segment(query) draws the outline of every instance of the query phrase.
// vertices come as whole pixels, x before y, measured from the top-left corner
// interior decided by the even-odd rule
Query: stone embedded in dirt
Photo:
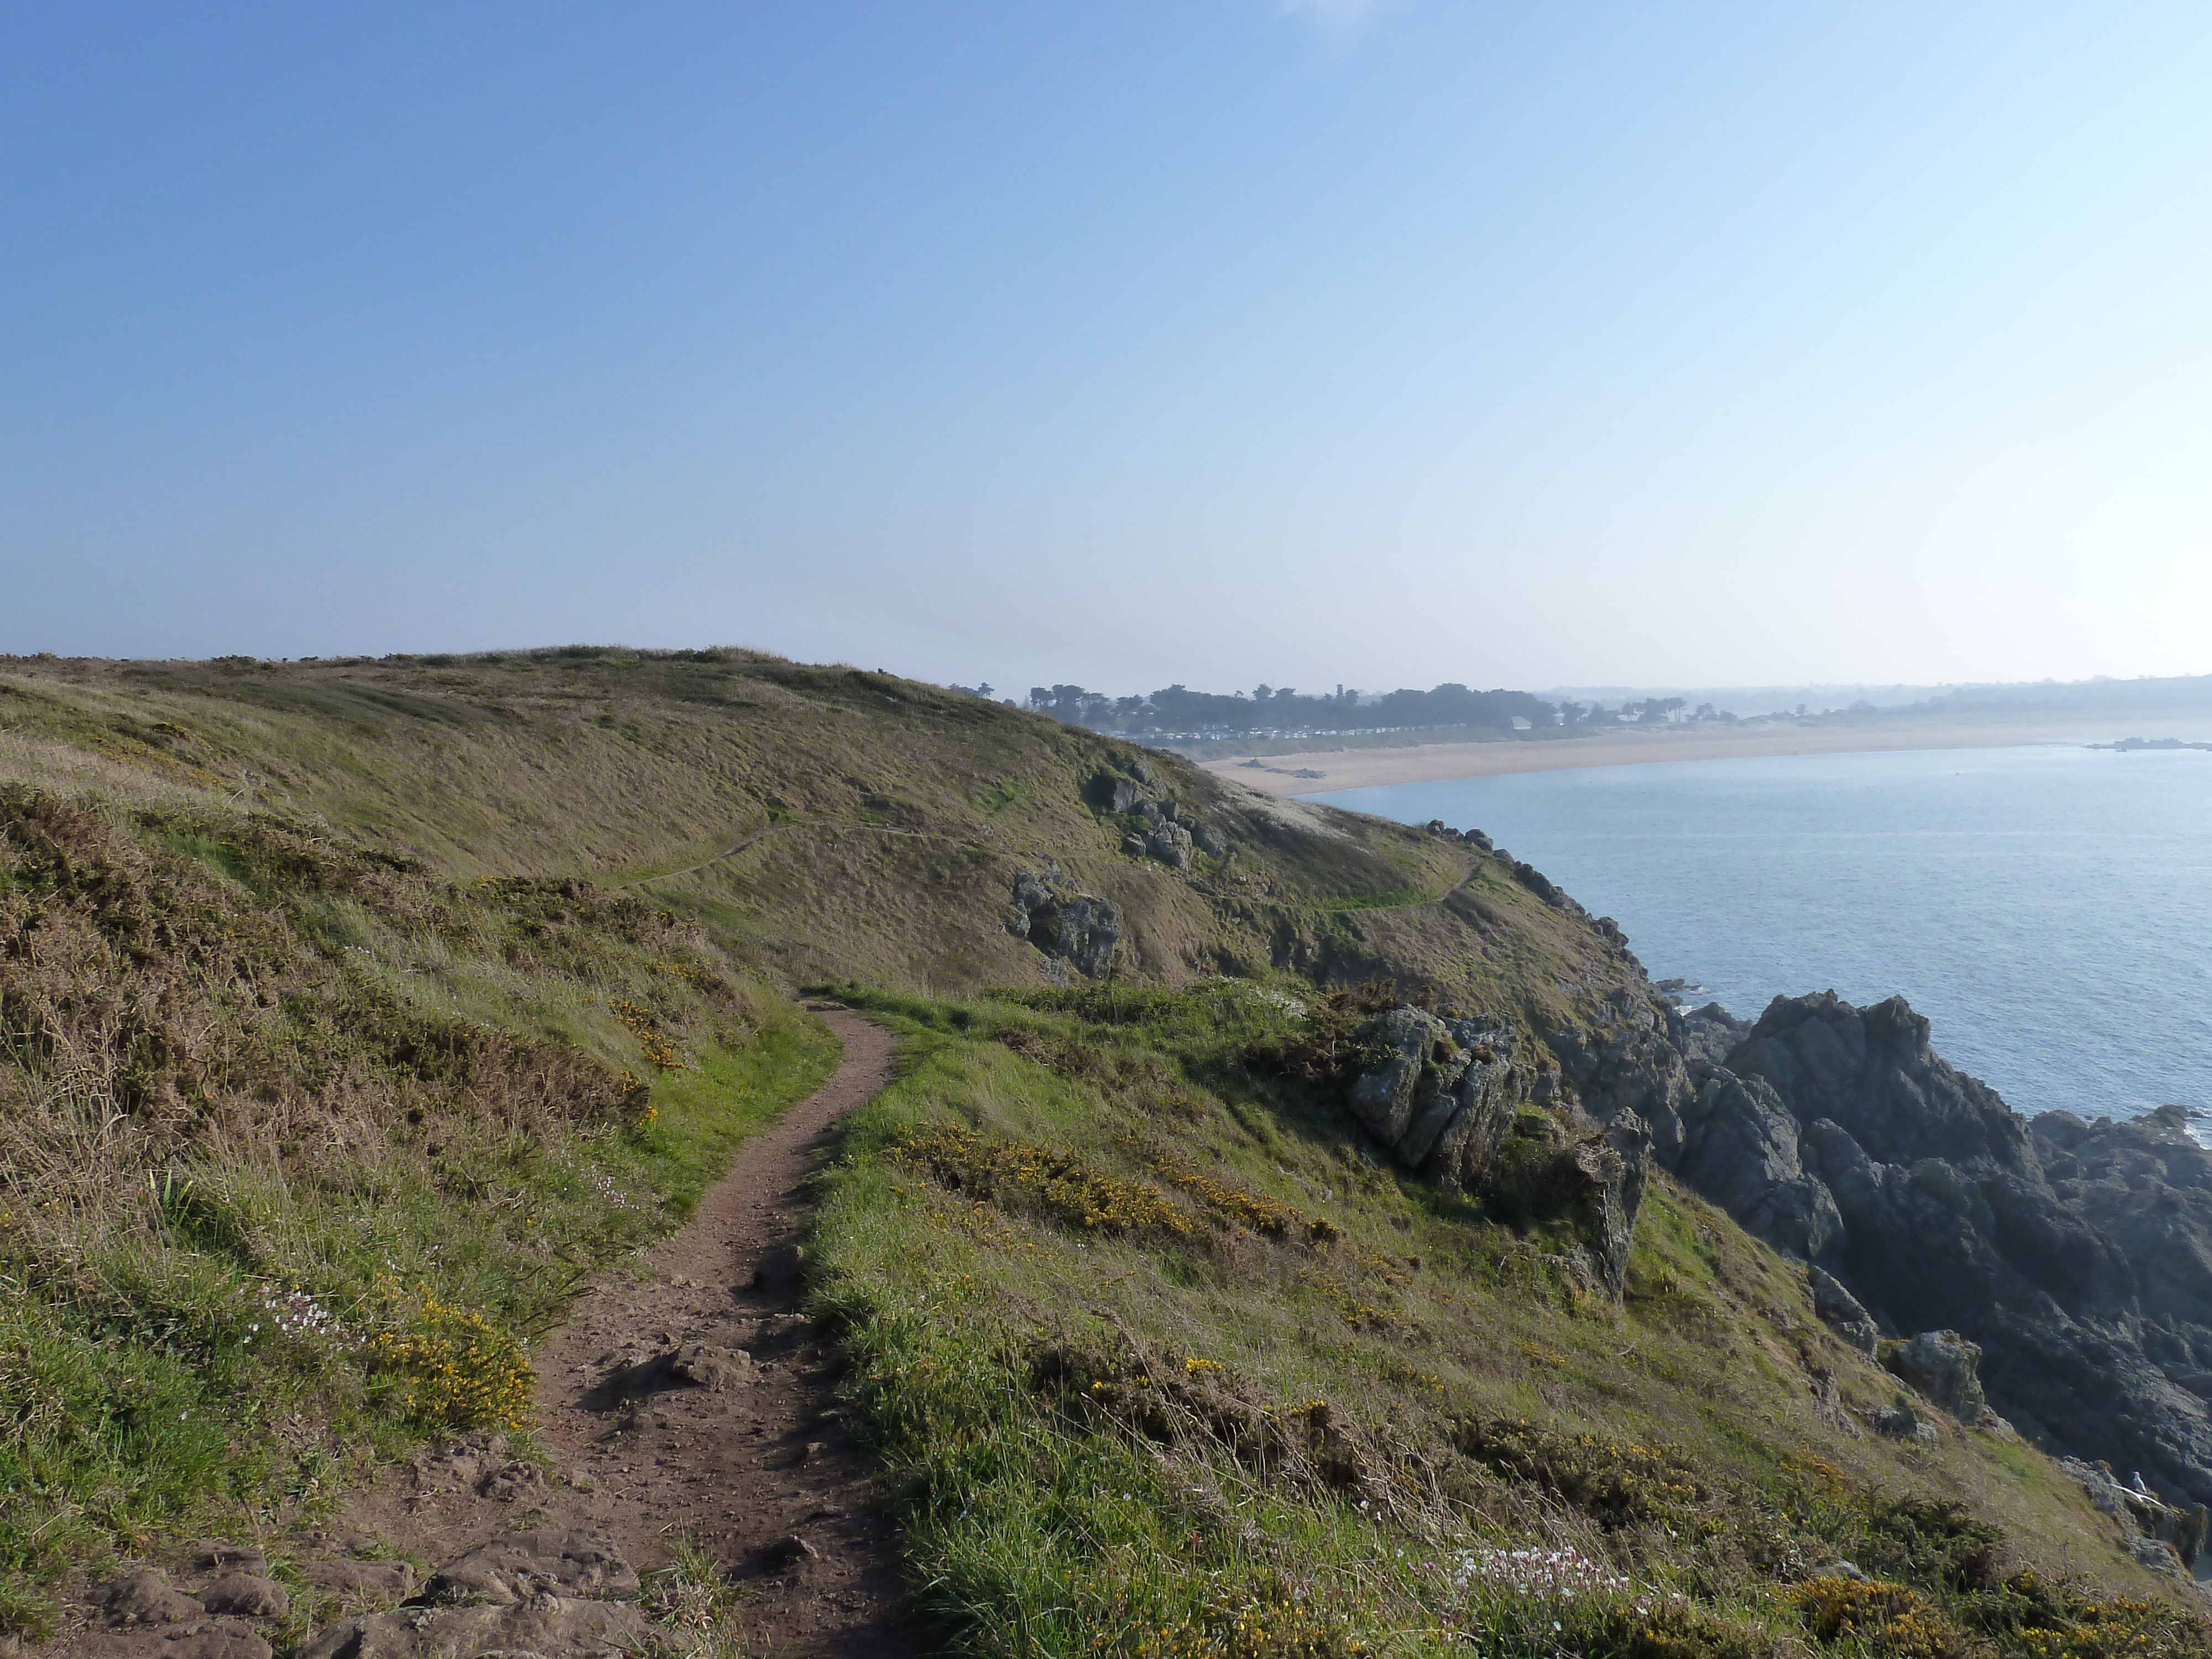
[[[505,1436],[495,1433],[480,1433],[457,1439],[434,1453],[418,1456],[411,1468],[414,1486],[426,1492],[474,1491],[487,1472],[500,1467],[510,1460]]]
[[[167,1625],[204,1617],[205,1610],[200,1602],[172,1587],[160,1569],[145,1569],[120,1577],[108,1587],[104,1598],[104,1609],[113,1622],[125,1626]]]
[[[804,1249],[796,1245],[782,1245],[766,1252],[757,1263],[750,1287],[755,1291],[779,1293],[797,1290],[804,1267]]]
[[[521,1498],[543,1496],[549,1484],[544,1471],[534,1464],[517,1460],[493,1469],[483,1477],[477,1488],[479,1496],[499,1502],[514,1502]]]
[[[301,1569],[301,1578],[311,1586],[330,1593],[404,1599],[415,1587],[414,1566],[404,1560],[332,1559],[307,1563]]]
[[[421,1599],[433,1605],[504,1605],[548,1594],[598,1597],[635,1596],[640,1587],[638,1576],[606,1532],[589,1528],[562,1529],[547,1528],[512,1534],[488,1543],[447,1565],[430,1577]]]
[[[666,1376],[678,1382],[715,1390],[750,1382],[754,1368],[753,1357],[746,1351],[696,1342],[681,1345],[665,1356],[661,1365]]]
[[[270,1571],[268,1557],[261,1550],[247,1547],[208,1542],[204,1542],[199,1547],[198,1565],[202,1570],[220,1572],[236,1572],[266,1577]]]
[[[415,1487],[427,1493],[463,1490],[472,1486],[481,1477],[483,1464],[478,1457],[458,1451],[439,1458],[417,1461],[410,1468],[410,1478]]]
[[[771,1570],[781,1569],[818,1559],[819,1553],[807,1540],[797,1534],[790,1534],[764,1547],[759,1554],[763,1563]]]
[[[198,1603],[210,1613],[259,1618],[284,1618],[290,1611],[289,1593],[272,1579],[250,1573],[234,1571],[222,1574],[198,1593]]]
[[[251,1626],[228,1620],[210,1622],[170,1633],[161,1652],[161,1659],[272,1659],[272,1646]]]
[[[634,1652],[656,1645],[656,1634],[641,1613],[629,1604],[544,1595],[514,1605],[400,1609],[347,1619],[321,1632],[302,1651],[301,1659],[447,1659],[450,1656],[537,1656],[538,1659],[597,1659],[610,1652]]]

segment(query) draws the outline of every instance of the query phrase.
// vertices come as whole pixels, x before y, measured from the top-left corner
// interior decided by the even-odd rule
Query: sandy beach
[[[1259,767],[1242,758],[1205,763],[1206,769],[1274,796],[1298,796],[1359,787],[1545,770],[1759,757],[2112,742],[2130,736],[2212,741],[2212,720],[2199,714],[2064,721],[1996,719],[1972,721],[1885,720],[1766,722],[1735,726],[1631,728],[1589,738],[1428,744],[1391,749],[1340,750],[1261,757]]]

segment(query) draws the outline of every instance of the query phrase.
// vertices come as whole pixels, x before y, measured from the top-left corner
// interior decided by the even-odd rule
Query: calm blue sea
[[[2056,746],[1692,762],[1559,771],[1334,792],[1313,799],[1395,819],[1480,829],[1621,927],[1654,978],[1686,977],[1735,1014],[1753,1018],[1773,995],[1830,988],[1862,1005],[1900,992],[1932,1022],[1934,1042],[1949,1060],[1993,1085],[2014,1109],[2131,1115],[2166,1102],[2212,1109],[2212,752],[2121,753]]]

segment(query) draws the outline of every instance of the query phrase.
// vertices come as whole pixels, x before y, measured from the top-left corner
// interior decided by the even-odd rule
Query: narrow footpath
[[[893,1522],[874,1510],[876,1466],[848,1432],[836,1399],[835,1350],[798,1310],[805,1182],[834,1143],[837,1120],[890,1083],[895,1038],[848,1010],[817,1006],[844,1045],[844,1060],[827,1085],[739,1150],[730,1174],[702,1199],[690,1223],[653,1252],[648,1275],[598,1285],[537,1348],[538,1439],[554,1473],[506,1460],[495,1447],[461,1448],[372,1498],[353,1523],[435,1562],[480,1547],[526,1522],[549,1534],[586,1530],[609,1537],[628,1563],[642,1571],[666,1565],[685,1541],[705,1553],[741,1590],[738,1620],[748,1659],[900,1659],[920,1650],[906,1628]]]

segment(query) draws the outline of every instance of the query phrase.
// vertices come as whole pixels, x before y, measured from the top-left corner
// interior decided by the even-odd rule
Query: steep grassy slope
[[[1925,1447],[1867,1435],[1848,1413],[1894,1398],[1897,1383],[1815,1318],[1804,1275],[1661,1176],[1645,1204],[1622,1303],[1588,1291],[1553,1237],[1365,1159],[1346,1137],[1338,1102],[1273,1069],[1319,1012],[1294,987],[1218,981],[1176,993],[1041,992],[938,1003],[853,991],[908,1034],[914,1069],[860,1121],[817,1228],[821,1306],[849,1332],[856,1397],[910,1487],[915,1574],[928,1607],[958,1644],[982,1654],[1310,1655],[1392,1651],[1664,1659],[1821,1651],[1932,1658],[2203,1653],[2212,1629],[2153,1587],[2072,1481],[2014,1438],[1950,1423]]]
[[[1139,751],[1048,720],[879,674],[804,666],[742,652],[646,654],[576,649],[520,656],[274,665],[13,662],[0,665],[0,772],[52,788],[226,809],[256,804],[329,823],[428,860],[447,877],[579,875],[641,889],[700,918],[726,944],[793,975],[844,975],[915,988],[1043,981],[1048,964],[1003,927],[1015,873],[1049,860],[1127,918],[1127,970],[1175,983],[1207,969],[1290,964],[1346,978],[1384,972],[1430,981],[1447,998],[1512,1009],[1539,1026],[1572,1018],[1637,976],[1623,957],[1578,919],[1547,907],[1471,850],[1382,823],[1265,799],[1170,758],[1152,757],[1163,789],[1203,810],[1231,838],[1230,854],[1187,874],[1120,852],[1122,829],[1084,803],[1093,775]]]

